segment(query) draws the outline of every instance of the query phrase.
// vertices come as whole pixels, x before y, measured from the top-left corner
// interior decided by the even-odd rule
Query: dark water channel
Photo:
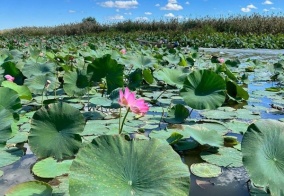
[[[193,196],[246,196],[250,195],[249,192],[247,183],[249,178],[244,168],[240,167],[241,168],[222,168],[222,174],[216,178],[201,178],[191,174],[191,184],[190,195]],[[31,166],[36,162],[36,158],[29,149],[27,145],[27,153],[18,161],[13,164],[0,168],[5,173],[0,179],[0,196],[4,195],[5,191],[9,189],[10,187],[25,181],[36,180],[31,171]],[[284,50],[247,50],[239,49],[235,50],[221,49],[205,49],[199,49],[207,53],[221,54],[221,56],[236,57],[236,56],[241,59],[245,59],[253,57],[257,57],[261,60],[265,60],[276,57],[281,54],[284,54]],[[183,161],[189,166],[194,163],[202,162],[198,152],[194,151],[186,151],[182,156]],[[260,85],[256,83],[250,83],[248,87],[249,94],[255,90],[262,90],[273,85],[272,83],[264,82]],[[261,118],[278,119],[284,117],[283,113],[277,114],[261,111]],[[264,96],[259,98],[257,105],[269,108],[272,100]],[[243,136],[239,135],[230,134],[238,137],[240,143]],[[248,102],[248,105],[254,105],[257,103]]]

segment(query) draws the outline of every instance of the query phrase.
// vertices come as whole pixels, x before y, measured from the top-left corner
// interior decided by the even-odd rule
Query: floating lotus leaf
[[[75,108],[66,103],[59,103],[55,104],[51,104],[48,109],[42,108],[37,111],[33,116],[31,123],[31,127],[30,134],[28,138],[31,149],[36,155],[38,158],[42,158],[51,156],[59,160],[63,158],[73,156],[77,152],[81,145],[81,138],[79,134],[83,131],[85,122],[83,116],[78,109]]]
[[[162,68],[164,69],[154,72],[155,79],[156,77],[159,80],[161,80],[168,84],[173,86],[177,86],[178,88],[182,88],[183,86],[184,80],[185,82],[186,74],[180,69],[176,69]]]
[[[173,150],[171,146],[166,143],[156,139],[146,140],[139,140],[127,141],[121,136],[101,136],[94,139],[91,143],[80,149],[80,150],[72,164],[70,169],[69,180],[69,191],[70,195],[128,195],[173,195],[178,196],[182,195],[186,196],[189,195],[189,171],[187,166],[183,164],[178,154]]]
[[[41,95],[46,84],[47,80],[51,81],[50,82],[50,83],[48,87],[49,88],[45,88],[44,92],[50,92],[54,91],[55,88],[59,87],[59,83],[55,77],[56,76],[49,74],[45,74],[47,75],[40,75],[34,76],[25,80],[24,84],[27,85],[30,90],[33,94],[39,94]]]
[[[232,111],[228,111],[214,110],[205,110],[207,111],[202,111],[201,114],[203,117],[210,119],[227,120],[236,118],[237,115],[238,114]]]
[[[52,189],[50,185],[44,182],[38,181],[28,181],[14,186],[8,190],[5,194],[5,196],[18,196],[31,195],[50,196],[52,193]]]
[[[274,120],[259,120],[249,126],[243,138],[242,143],[243,161],[244,165],[248,172],[252,181],[256,184],[262,186],[269,186],[272,195],[284,195],[284,190],[283,186],[284,182],[284,153],[283,149],[284,145],[284,123]]]
[[[88,79],[86,75],[83,71],[75,71],[71,72],[71,71],[65,73],[63,78],[64,82],[63,88],[67,95],[71,96],[71,97],[75,96],[78,97],[82,96],[86,94],[88,90],[89,83]]]
[[[102,78],[106,78],[107,88],[107,94],[111,93],[114,89],[121,87],[123,87],[124,83],[123,82],[123,76],[124,66],[120,64],[116,63],[118,62],[110,57],[112,56],[108,54],[102,57],[98,58],[96,58],[93,62],[88,65],[87,69],[87,73],[91,76],[91,80],[97,82],[101,81]]]
[[[180,93],[187,105],[194,109],[200,109],[198,110],[209,109],[215,109],[219,107],[224,103],[226,96],[226,84],[223,78],[219,75],[212,71],[206,70],[196,70],[188,75],[184,83],[184,85]]]
[[[224,142],[222,135],[216,131],[217,130],[207,128],[201,125],[195,124],[196,125],[186,126],[185,127],[185,132],[188,132],[192,138],[202,145],[209,144],[207,145],[219,147],[223,145],[223,140]]]
[[[1,169],[0,172],[0,177],[2,177],[4,173]]]
[[[2,106],[0,104],[0,121],[1,119],[0,127],[0,143],[5,143],[8,139],[12,137],[12,134],[11,125],[14,120],[13,115],[10,111],[6,109]]]
[[[246,132],[247,128],[250,125],[247,123],[242,121],[232,120],[233,121],[225,122],[225,123],[228,128],[234,133],[244,134]]]
[[[2,144],[0,144],[0,158],[1,156],[0,163],[0,168],[4,166],[9,165],[19,160],[23,155],[23,151],[20,149],[12,147],[13,148],[7,148]]]
[[[8,140],[7,139],[7,144],[15,144],[25,142],[28,140],[28,133],[26,132],[18,132],[15,136]]]
[[[207,163],[195,163],[197,164],[192,164],[190,167],[191,172],[195,175],[199,177],[207,178],[218,177],[220,174],[221,176],[222,171],[221,167]]]
[[[24,85],[21,86],[16,84],[16,83],[8,81],[3,81],[1,85],[4,87],[10,88],[11,89],[17,92],[20,98],[23,99],[30,100],[32,99],[32,95],[28,87]]]
[[[50,157],[37,162],[33,167],[32,170],[34,174],[42,178],[53,178],[60,175],[67,174],[72,163],[72,160],[65,160],[61,162],[58,162],[54,159]]]
[[[232,167],[239,167],[243,166],[242,161],[242,156],[241,152],[233,148],[225,147],[221,147],[223,148],[215,149],[212,148],[206,151],[201,152],[201,154],[200,155],[202,159],[212,164],[219,165],[217,166]]]
[[[21,108],[21,105],[19,96],[16,91],[13,90],[5,87],[0,87],[0,106],[3,106],[5,109],[13,111],[13,110],[17,110],[17,109]]]

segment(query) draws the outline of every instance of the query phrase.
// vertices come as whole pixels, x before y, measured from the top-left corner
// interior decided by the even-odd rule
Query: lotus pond
[[[175,48],[143,46],[131,41],[125,43],[104,41],[87,43],[81,40],[47,39],[40,38],[21,45],[16,49],[0,49],[0,194],[9,196],[22,195],[187,195],[284,195],[284,144],[283,103],[284,60],[283,51],[249,53],[245,51],[221,51],[217,49]]]

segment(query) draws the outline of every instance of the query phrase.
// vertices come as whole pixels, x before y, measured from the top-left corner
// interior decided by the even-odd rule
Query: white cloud
[[[121,10],[117,9],[116,8],[116,12],[119,12]]]
[[[76,11],[74,10],[68,10],[69,13],[76,13]]]
[[[175,17],[175,15],[171,13],[167,13],[169,14],[166,14],[163,16],[171,18]]]
[[[129,1],[106,1],[98,4],[104,7],[113,8],[129,9],[133,8],[137,8],[138,2],[139,1],[133,0]]]
[[[161,5],[159,4],[154,5],[157,7],[158,7]]]
[[[146,17],[136,17],[135,20],[141,21],[145,21],[150,20]]]
[[[150,12],[146,12],[143,14],[148,15],[152,15],[152,13]]]
[[[125,19],[123,15],[116,15],[114,16],[110,16],[109,19],[112,20],[124,20]]]
[[[132,15],[132,12],[127,12],[125,13],[123,14],[125,15]]]
[[[247,6],[247,8],[252,9],[258,9],[252,4],[251,4]]]
[[[273,2],[269,0],[267,0],[262,3],[262,4],[266,5],[270,5],[274,3]]]
[[[266,9],[263,9],[264,12],[268,12],[270,10]]]
[[[257,7],[256,7],[252,4],[247,5],[246,7],[242,8],[241,9],[242,12],[249,12],[253,9],[257,9]]]
[[[168,0],[168,3],[163,7],[161,7],[161,10],[182,10],[183,8],[181,5],[177,4],[177,0]]]
[[[187,5],[191,4],[187,1],[187,2],[184,3]]]

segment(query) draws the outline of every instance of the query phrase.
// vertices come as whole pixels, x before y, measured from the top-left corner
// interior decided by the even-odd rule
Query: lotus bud
[[[49,80],[47,80],[45,86],[45,88],[48,88],[51,83],[51,81]]]
[[[9,75],[5,75],[5,77],[4,75],[5,79],[11,82],[13,82],[15,78],[13,76]]]

